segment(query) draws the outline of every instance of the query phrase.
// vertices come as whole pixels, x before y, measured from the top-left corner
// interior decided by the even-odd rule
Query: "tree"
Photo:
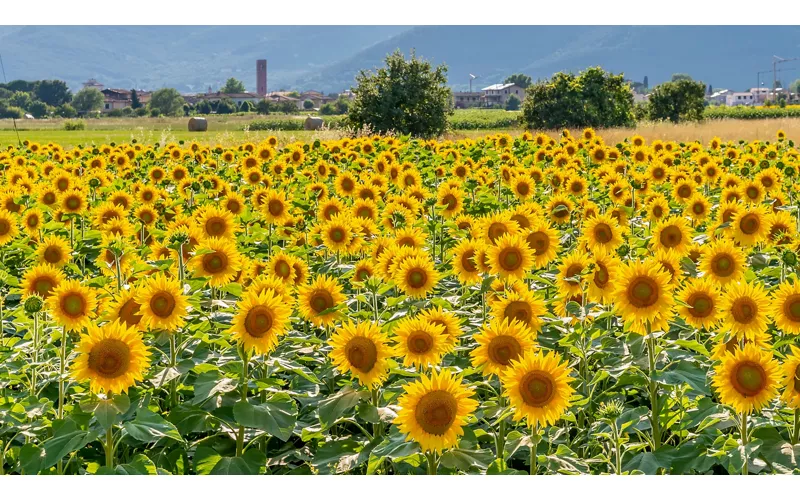
[[[5,88],[13,92],[33,92],[35,89],[35,83],[23,80],[13,80],[5,84]]]
[[[646,76],[644,76],[643,83],[642,81],[644,89],[648,89],[649,87],[648,77]]]
[[[37,82],[34,93],[37,99],[48,105],[56,107],[71,102],[72,96],[66,83],[60,80],[42,80]]]
[[[712,95],[713,93],[713,89],[711,84],[709,84],[707,90],[707,95]]]
[[[314,108],[314,103],[310,99],[306,99],[303,104],[303,108],[306,110],[310,110]]]
[[[673,82],[675,82],[683,80],[692,80],[691,76],[685,73],[677,73],[672,75],[671,80]]]
[[[248,113],[253,111],[253,105],[251,102],[247,101],[242,101],[239,107],[239,111],[242,112]]]
[[[800,90],[800,79],[797,79],[791,83],[789,87],[789,92],[797,94]]]
[[[350,101],[340,96],[336,101],[334,105],[336,109],[336,114],[347,114],[349,110],[350,105]]]
[[[153,109],[159,110],[159,114],[162,114],[168,116],[178,116],[183,113],[184,98],[173,88],[163,88],[153,92],[150,101],[148,105],[151,110],[151,115]]]
[[[288,114],[292,114],[297,113],[298,109],[294,101],[283,101],[278,104],[278,111]]]
[[[508,99],[505,106],[505,109],[509,111],[515,111],[519,109],[521,104],[521,100],[515,95],[511,95]]]
[[[9,104],[12,106],[18,107],[24,110],[28,110],[33,101],[31,97],[30,93],[22,91],[15,91],[12,95],[8,100]]]
[[[336,111],[336,107],[331,103],[324,103],[320,108],[320,114],[327,116],[329,115],[333,115],[337,114]]]
[[[267,115],[270,113],[272,107],[270,102],[265,99],[263,99],[256,104],[255,109],[258,114]]]
[[[234,101],[227,97],[222,99],[218,102],[216,110],[218,114],[229,114],[237,112],[237,107]]]
[[[513,74],[507,77],[504,81],[504,83],[512,83],[526,89],[532,84],[532,77],[522,74]]]
[[[4,102],[0,102],[0,118],[14,118],[18,119],[24,117],[24,110],[18,107],[6,105]]]
[[[41,101],[37,100],[34,101],[28,106],[27,111],[36,118],[42,118],[48,115],[50,110],[47,104]]]
[[[449,116],[453,115],[451,91],[447,85],[447,68],[444,64],[433,68],[429,62],[417,57],[412,49],[409,60],[398,50],[386,57],[385,66],[374,73],[361,70],[356,78],[357,86],[352,89],[356,96],[350,106],[347,121],[348,125],[358,130],[368,126],[374,132],[384,133],[391,131],[421,137],[431,137],[440,135],[447,129]]]
[[[655,87],[649,97],[648,113],[651,120],[668,120],[675,123],[683,121],[698,121],[702,119],[705,103],[704,99],[706,87],[704,83],[683,79],[675,81],[666,82]]]
[[[561,72],[557,73],[549,80],[538,82],[528,88],[523,105],[522,120],[530,128],[542,129],[596,127],[617,127],[632,126],[635,122],[632,90],[624,79],[624,75],[608,73],[599,67],[591,67],[576,75]]]
[[[83,113],[88,113],[98,111],[102,108],[104,100],[103,94],[97,88],[87,88],[82,89],[73,96],[72,104],[77,111]]]
[[[211,114],[212,110],[212,107],[208,100],[203,100],[199,102],[198,102],[196,106],[196,109],[197,113],[207,115],[207,114]]]
[[[227,93],[231,94],[238,93],[243,93],[246,91],[243,82],[233,77],[232,77],[227,80],[225,84],[220,90],[221,93]]]
[[[56,109],[56,114],[61,117],[68,118],[73,118],[77,116],[77,112],[75,108],[70,104],[63,104]]]
[[[131,89],[131,108],[136,109],[137,109],[143,106],[140,100],[137,92],[135,89]]]

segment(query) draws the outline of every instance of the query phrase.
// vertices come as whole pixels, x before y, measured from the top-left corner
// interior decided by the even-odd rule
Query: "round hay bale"
[[[208,123],[206,118],[198,117],[192,117],[188,122],[188,130],[191,132],[203,132],[207,131],[208,127]]]
[[[310,116],[305,119],[304,125],[304,130],[320,130],[324,124],[323,118]]]

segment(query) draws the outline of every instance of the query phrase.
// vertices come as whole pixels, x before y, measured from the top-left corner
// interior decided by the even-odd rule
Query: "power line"
[[[16,124],[16,120],[12,115],[12,120],[14,128],[18,141],[20,148],[22,147],[22,142],[20,138],[18,130]],[[3,79],[6,84],[8,83],[1,54],[0,55],[0,69],[2,69]]]

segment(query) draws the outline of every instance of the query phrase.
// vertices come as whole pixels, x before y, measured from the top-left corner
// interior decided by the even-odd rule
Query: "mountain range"
[[[715,87],[742,90],[762,83],[770,86],[773,55],[789,59],[800,56],[800,26],[328,26],[0,26],[0,50],[7,79],[64,79],[76,91],[86,79],[95,78],[107,87],[152,89],[168,86],[187,93],[218,89],[231,75],[243,81],[248,90],[255,90],[255,59],[268,59],[268,90],[288,89],[339,92],[352,86],[358,70],[378,68],[387,54],[399,49],[448,66],[449,83],[455,90],[467,90],[470,74],[476,75],[474,89],[500,82],[511,73],[525,73],[535,80],[548,78],[556,71],[578,71],[594,64],[639,82],[647,75],[650,86],[670,79],[673,73],[685,73]],[[800,78],[800,60],[778,64],[778,79],[787,82]]]

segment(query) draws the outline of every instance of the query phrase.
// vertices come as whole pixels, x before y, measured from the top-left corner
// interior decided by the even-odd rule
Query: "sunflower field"
[[[497,135],[454,141],[371,136],[280,145],[276,138],[229,147],[190,143],[145,145],[137,142],[72,148],[28,142],[0,153],[0,474],[353,474],[800,474],[800,303],[798,210],[800,150],[779,130],[774,141],[649,142],[637,135],[612,146],[590,129],[556,134]]]

